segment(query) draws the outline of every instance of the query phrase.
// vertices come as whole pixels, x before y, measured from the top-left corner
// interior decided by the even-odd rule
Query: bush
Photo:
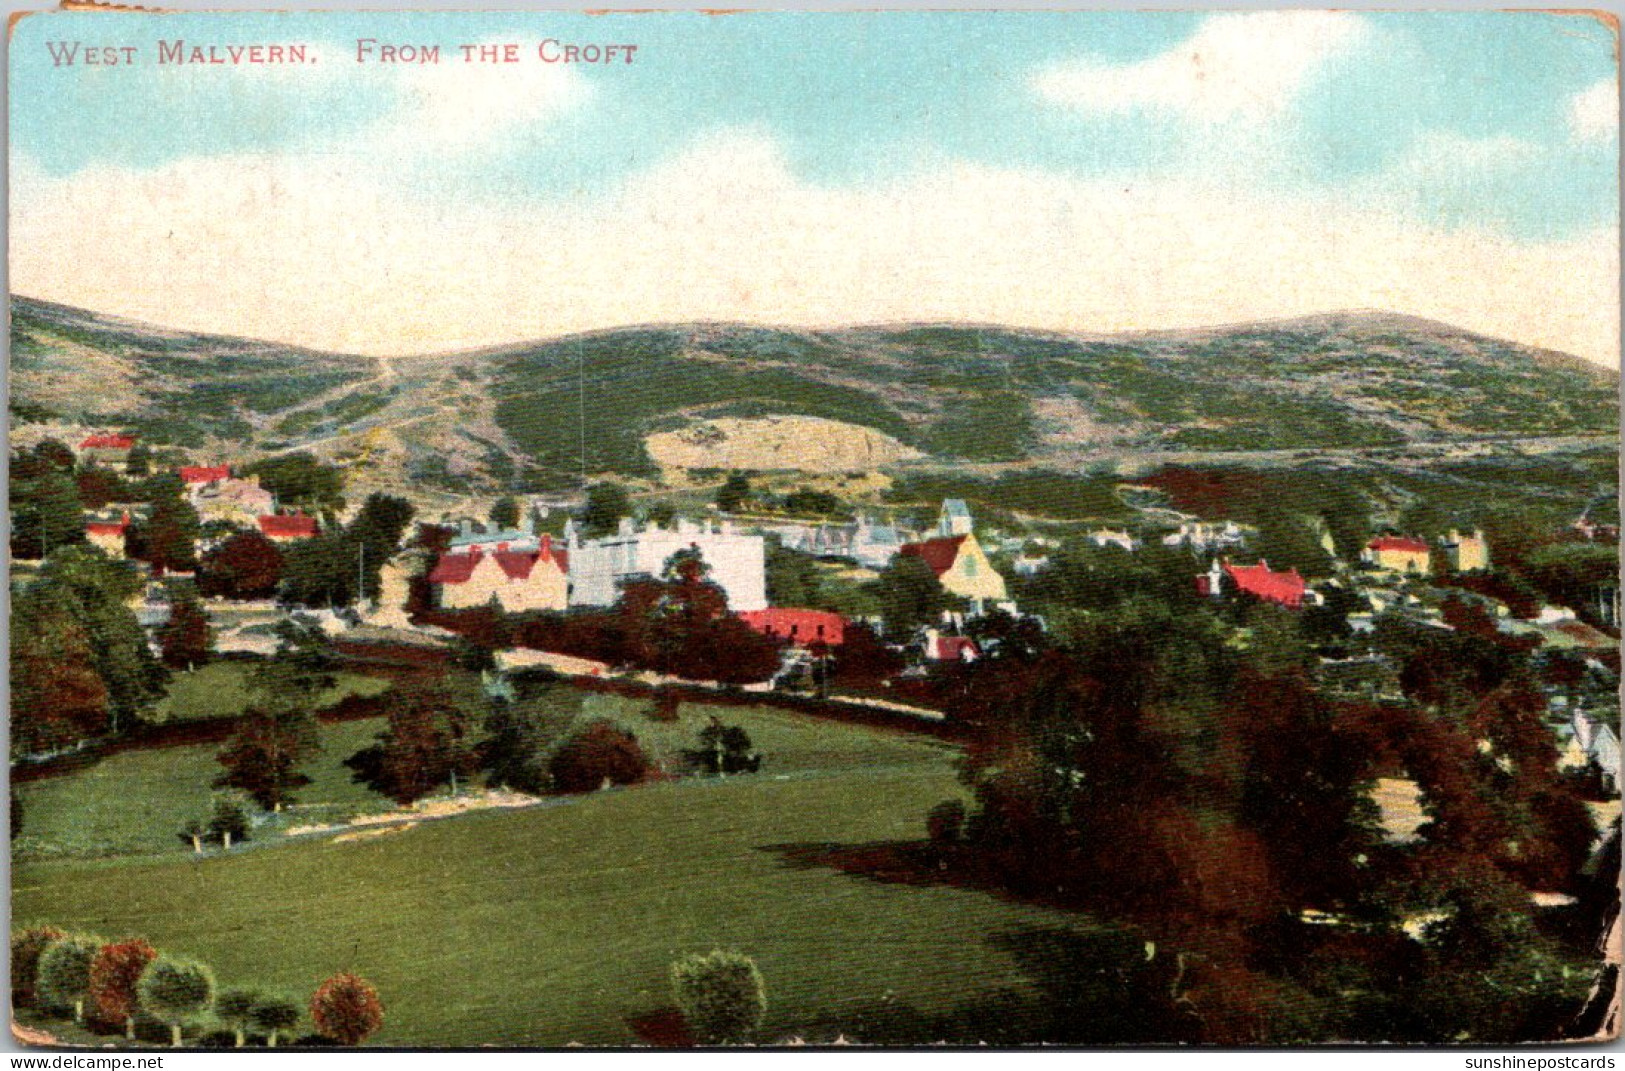
[[[549,768],[556,791],[572,793],[592,792],[606,783],[620,785],[633,784],[643,779],[649,768],[648,759],[633,735],[604,719],[592,723],[566,743],[553,756]]]
[[[50,945],[66,936],[65,931],[49,926],[38,926],[14,932],[11,937],[10,956],[11,985],[14,1004],[18,1006],[30,1006],[35,1002],[37,974],[40,958]]]
[[[695,954],[673,963],[671,973],[674,996],[694,1037],[704,1044],[744,1044],[761,1025],[766,1011],[765,986],[756,965],[750,957],[734,952],[716,950],[708,954]]]
[[[58,1008],[73,1008],[75,1021],[84,1021],[84,1006],[89,994],[91,964],[104,942],[99,938],[86,935],[70,935],[50,944],[38,961],[37,990],[40,1001],[46,1006]]]
[[[231,795],[222,795],[215,798],[212,812],[207,828],[206,839],[213,843],[219,843],[229,849],[233,843],[239,843],[248,839],[250,826],[247,808],[241,799]]]
[[[200,1017],[213,1006],[215,991],[214,977],[208,967],[200,962],[163,957],[153,962],[142,975],[137,990],[139,1004],[144,1011],[170,1027],[172,1047],[181,1046],[183,1025]]]
[[[157,958],[157,951],[145,940],[131,939],[103,945],[90,964],[88,992],[99,1017],[113,1023],[123,1024],[128,1039],[135,1037],[135,1019],[138,1007],[137,988],[141,976],[150,963]]]
[[[231,1032],[233,1047],[244,1047],[252,1011],[259,1000],[259,994],[250,990],[236,988],[222,991],[215,1000],[215,1015]]]
[[[930,809],[926,819],[926,828],[930,842],[939,849],[950,849],[958,845],[963,839],[966,821],[966,809],[963,801],[956,799],[944,800]]]
[[[266,1033],[268,1047],[276,1047],[280,1035],[291,1031],[302,1018],[302,1009],[296,1000],[283,996],[273,995],[263,997],[250,1009],[249,1020],[253,1027]]]
[[[321,984],[313,995],[310,1007],[311,1017],[321,1035],[341,1044],[352,1046],[359,1045],[382,1025],[384,1010],[376,990],[370,983],[352,973],[340,973],[329,978]]]

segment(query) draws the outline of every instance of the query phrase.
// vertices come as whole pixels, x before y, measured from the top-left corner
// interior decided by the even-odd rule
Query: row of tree
[[[172,1047],[181,1047],[185,1031],[211,1018],[231,1032],[236,1047],[244,1046],[249,1030],[257,1031],[271,1048],[295,1029],[303,1016],[300,1004],[289,997],[240,988],[219,990],[211,969],[196,960],[164,955],[140,937],[109,941],[90,935],[65,932],[52,926],[37,926],[12,932],[10,964],[13,1006],[72,1016],[76,1023],[122,1028],[130,1041],[136,1039],[142,1019],[167,1026]],[[358,1046],[383,1024],[383,1007],[374,986],[354,974],[339,973],[319,984],[307,1006],[320,1040]]]

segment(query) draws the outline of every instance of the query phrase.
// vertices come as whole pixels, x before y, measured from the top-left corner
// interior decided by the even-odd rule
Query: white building
[[[696,549],[710,569],[707,579],[724,589],[733,612],[767,609],[765,586],[765,546],[762,536],[737,533],[727,521],[719,524],[680,520],[669,530],[650,525],[638,530],[631,520],[623,520],[616,535],[581,541],[573,538],[569,548],[570,606],[610,606],[618,600],[622,583],[640,577],[660,577],[667,561],[681,550]]]

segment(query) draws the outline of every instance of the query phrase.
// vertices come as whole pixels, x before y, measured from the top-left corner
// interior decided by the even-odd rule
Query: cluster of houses
[[[276,544],[315,537],[319,532],[318,519],[296,511],[280,510],[274,494],[260,485],[259,476],[236,477],[229,465],[181,466],[178,471],[186,500],[195,508],[202,523],[216,522],[240,529],[256,530]],[[88,541],[112,557],[126,557],[129,530],[151,510],[145,503],[117,504],[88,515],[84,529]],[[109,466],[126,464],[138,437],[128,434],[93,434],[80,441],[76,454],[83,463]]]

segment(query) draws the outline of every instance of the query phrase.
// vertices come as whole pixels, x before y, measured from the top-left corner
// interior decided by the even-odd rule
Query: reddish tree
[[[359,1045],[380,1028],[384,1017],[384,1009],[376,989],[360,976],[346,972],[329,977],[316,990],[311,999],[310,1012],[317,1029],[322,1036],[346,1045]]]
[[[267,598],[275,594],[283,573],[283,557],[276,545],[257,531],[236,534],[205,555],[200,565],[198,581],[199,588],[205,595],[238,599],[252,599]]]
[[[209,619],[202,606],[194,596],[175,597],[171,604],[170,617],[158,632],[162,661],[170,667],[189,669],[207,659],[212,640]]]
[[[402,696],[402,701],[389,711],[387,728],[378,738],[378,742],[344,761],[355,773],[353,778],[402,805],[411,804],[445,783],[455,787],[459,777],[469,777],[478,766],[478,757],[469,740],[470,718],[452,699],[436,690]]]
[[[648,769],[648,759],[633,735],[604,719],[592,723],[560,748],[551,761],[550,770],[556,790],[569,793],[591,792],[601,787],[606,781],[612,784],[632,784],[642,780]]]
[[[99,1017],[110,1022],[123,1022],[128,1038],[134,1038],[134,1020],[138,1005],[137,985],[147,965],[157,958],[158,953],[149,943],[140,938],[102,945],[90,965],[89,995]]]
[[[39,959],[50,944],[66,936],[65,931],[49,926],[39,926],[12,933],[10,949],[10,961],[11,983],[14,1003],[20,1006],[31,1006],[35,999],[35,984]]]
[[[297,789],[311,782],[298,766],[318,747],[314,725],[308,717],[294,716],[279,717],[262,711],[252,711],[239,730],[216,758],[227,770],[215,782],[215,786],[235,788],[245,792],[265,810],[280,811]]]
[[[109,725],[109,690],[95,668],[96,654],[86,629],[63,605],[25,595],[14,603],[10,643],[12,699],[12,754],[36,752],[66,745],[104,733]]]

